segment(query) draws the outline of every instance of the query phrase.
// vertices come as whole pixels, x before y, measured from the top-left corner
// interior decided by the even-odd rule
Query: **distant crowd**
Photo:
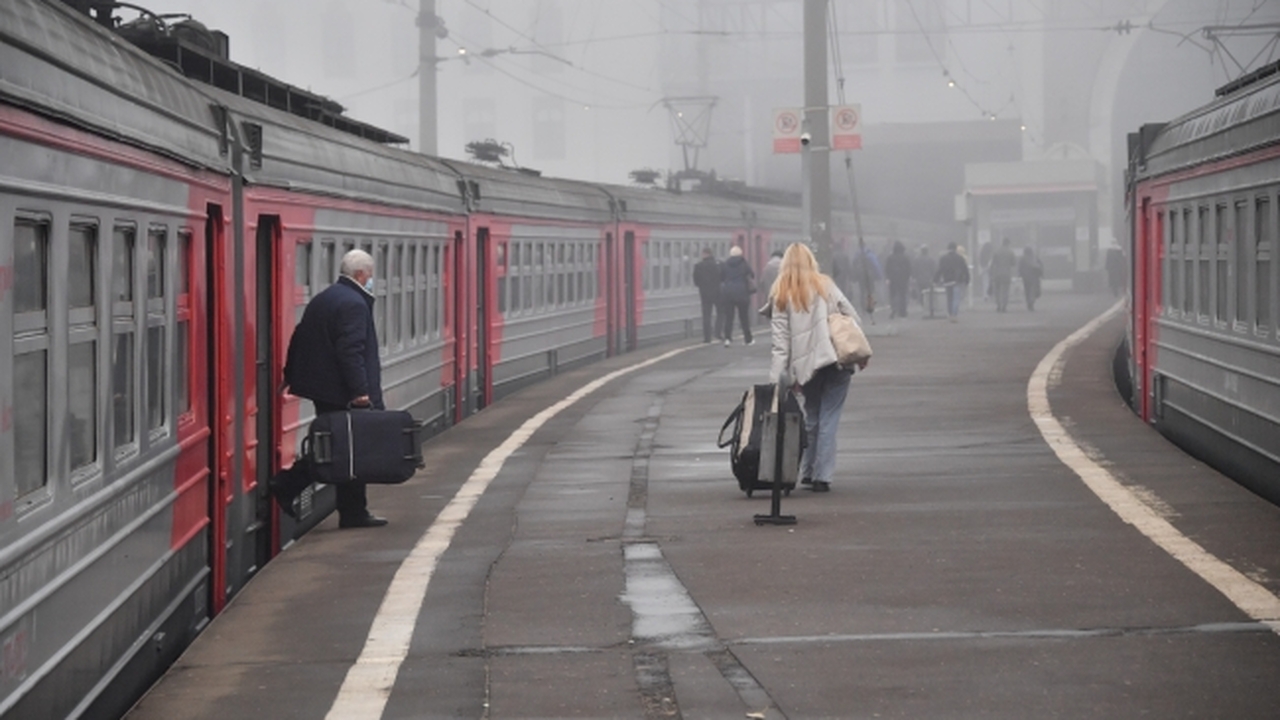
[[[909,254],[902,240],[887,240],[878,253],[860,239],[855,248],[833,247],[832,279],[873,325],[876,311],[887,300],[890,319],[905,318],[913,302],[930,315],[945,315],[953,322],[958,321],[961,305],[977,275],[978,291],[985,302],[994,302],[996,312],[1005,313],[1018,285],[1027,309],[1033,312],[1041,293],[1044,266],[1033,247],[1023,247],[1019,253],[1005,237],[999,243],[987,242],[980,248],[977,265],[972,264],[963,245],[949,242],[946,252],[935,256],[926,244]],[[777,275],[783,252],[775,251],[757,276],[737,245],[722,262],[709,248],[703,250],[701,261],[694,266],[694,283],[699,289],[702,302],[704,342],[721,341],[727,346],[732,344],[735,324],[741,328],[744,343],[752,344],[753,305],[763,304]],[[1117,292],[1113,260],[1108,254],[1108,268],[1113,292]]]

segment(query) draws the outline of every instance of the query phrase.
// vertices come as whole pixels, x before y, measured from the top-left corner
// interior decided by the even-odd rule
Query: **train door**
[[[619,353],[620,344],[618,340],[619,327],[617,285],[614,281],[616,274],[616,258],[617,252],[614,232],[606,232],[604,247],[604,266],[597,265],[600,276],[600,283],[605,299],[606,332],[607,352],[608,356],[613,356]]]
[[[254,273],[255,325],[254,334],[254,393],[246,396],[254,407],[251,417],[256,417],[249,454],[255,461],[252,468],[254,493],[246,493],[243,516],[244,540],[240,559],[241,569],[246,578],[267,562],[277,541],[272,539],[269,522],[272,500],[268,490],[270,476],[276,464],[273,449],[277,447],[281,396],[274,383],[276,362],[275,353],[276,319],[282,316],[283,306],[273,278],[281,278],[282,227],[278,216],[260,216],[256,235]]]
[[[450,299],[453,309],[453,316],[455,360],[455,383],[457,395],[457,407],[456,422],[478,410],[477,378],[473,368],[473,316],[466,278],[469,274],[466,253],[466,235],[461,231],[456,231],[450,251],[447,274],[451,294]],[[477,236],[482,231],[477,228]]]
[[[228,533],[226,506],[234,493],[236,443],[232,420],[235,415],[235,387],[233,377],[233,342],[235,334],[229,322],[234,299],[228,283],[232,274],[226,228],[220,209],[210,205],[205,232],[205,286],[208,294],[206,306],[208,315],[206,344],[209,375],[207,406],[211,431],[209,467],[212,474],[208,510],[210,519],[209,558],[212,576],[210,590],[213,615],[226,605],[228,591],[226,556],[223,550]]]
[[[490,230],[486,227],[478,228],[476,240],[474,300],[475,304],[474,331],[476,352],[475,365],[475,385],[473,392],[475,399],[475,409],[480,410],[487,406],[491,393],[490,379],[489,324],[489,299],[490,283],[489,258]]]
[[[629,230],[624,233],[623,258],[623,274],[621,286],[623,297],[622,307],[624,314],[623,323],[625,334],[625,343],[624,348],[626,352],[634,351],[637,347],[635,263],[636,259],[635,232]]]

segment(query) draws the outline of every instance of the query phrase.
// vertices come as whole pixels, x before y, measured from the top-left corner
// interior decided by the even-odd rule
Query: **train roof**
[[[1222,97],[1171,122],[1158,131],[1147,148],[1142,160],[1144,167],[1140,172],[1140,176],[1149,177],[1249,153],[1280,142],[1280,72],[1258,73],[1252,82],[1231,84],[1221,89]]]
[[[221,155],[208,97],[179,75],[114,34],[58,2],[46,0],[6,0],[0,3],[0,99],[51,118],[203,167],[226,168],[226,159]]]
[[[230,128],[250,149],[250,157],[243,162],[243,173],[249,183],[381,204],[393,204],[426,211],[460,214],[465,211],[457,183],[458,175],[448,164],[431,157],[383,145],[378,142],[215,88],[207,88],[210,98],[227,111]]]

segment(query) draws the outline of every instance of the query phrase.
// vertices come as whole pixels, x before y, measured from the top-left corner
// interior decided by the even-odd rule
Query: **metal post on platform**
[[[769,515],[754,515],[755,525],[794,525],[797,521],[795,515],[781,515],[781,498],[784,491],[786,462],[799,459],[794,457],[788,458],[785,451],[788,431],[797,432],[798,423],[784,412],[783,396],[787,389],[781,384],[774,386],[774,396],[772,402],[772,411],[765,416],[761,436],[763,444],[765,438],[773,437],[772,453],[765,452],[766,448],[761,447],[761,461],[771,458],[772,472],[771,495],[771,511]]]
[[[827,20],[829,0],[805,0],[803,14],[804,55],[805,127],[812,139],[801,151],[808,160],[804,178],[808,188],[809,204],[804,219],[810,224],[806,235],[813,246],[823,272],[833,273],[833,260],[831,243],[830,146],[828,81],[829,67],[827,37]]]

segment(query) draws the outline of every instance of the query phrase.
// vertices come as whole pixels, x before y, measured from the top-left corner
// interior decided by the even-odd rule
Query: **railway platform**
[[[981,304],[951,323],[882,319],[870,332],[876,354],[867,370],[854,377],[840,430],[839,473],[826,495],[798,489],[781,502],[795,526],[756,526],[752,516],[769,510],[769,494],[740,492],[715,434],[747,385],[768,380],[767,327],[753,347],[678,344],[646,349],[561,375],[500,401],[426,444],[427,467],[403,486],[370,488],[370,508],[392,520],[387,528],[340,530],[332,517],[265,566],[130,714],[129,720],[221,718],[1017,718],[1276,718],[1280,710],[1280,511],[1170,445],[1126,408],[1111,383],[1111,355],[1124,329],[1108,297],[1049,293],[1034,314],[1016,306],[1003,315]]]

